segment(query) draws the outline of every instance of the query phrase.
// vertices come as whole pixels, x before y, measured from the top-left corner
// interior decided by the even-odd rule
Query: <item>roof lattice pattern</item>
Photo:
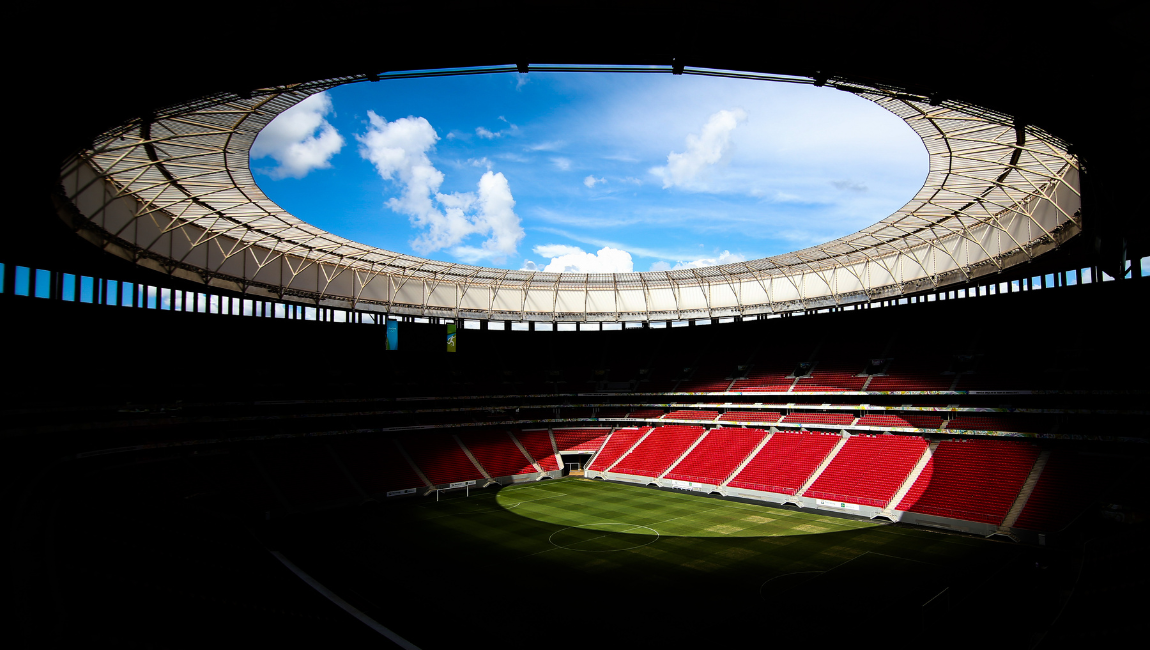
[[[929,98],[831,80],[830,85],[874,102],[902,118],[922,138],[929,155],[929,174],[920,192],[902,208],[868,228],[824,244],[764,259],[689,270],[610,274],[561,274],[497,269],[429,260],[364,245],[321,230],[284,211],[259,190],[249,166],[249,150],[259,131],[275,117],[311,94],[368,77],[346,77],[287,87],[257,89],[250,97],[222,94],[162,110],[101,135],[90,148],[66,163],[61,177],[69,199],[90,222],[90,229],[109,250],[186,277],[264,294],[396,312],[509,319],[625,320],[761,313],[857,302],[966,280],[1034,257],[1078,232],[1078,165],[1064,144],[1037,128],[1013,123],[1008,117],[956,102],[932,103]],[[811,80],[688,69],[687,74],[712,74],[797,83]],[[382,75],[388,77],[515,71],[512,67]],[[671,72],[660,69],[611,68],[617,72]]]

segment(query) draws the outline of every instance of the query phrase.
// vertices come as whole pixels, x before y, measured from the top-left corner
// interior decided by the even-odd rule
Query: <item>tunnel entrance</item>
[[[564,452],[561,456],[563,463],[563,467],[562,476],[583,476],[585,467],[590,463],[592,454],[588,453],[573,454]]]

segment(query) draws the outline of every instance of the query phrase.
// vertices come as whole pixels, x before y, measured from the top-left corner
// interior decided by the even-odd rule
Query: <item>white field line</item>
[[[469,515],[496,512],[500,512],[520,505],[517,503],[505,507],[486,509],[479,509],[445,514],[437,516],[420,519],[420,521],[429,521],[441,518],[465,516]]]
[[[654,525],[668,522],[677,519],[694,515],[700,513],[692,513],[680,516],[656,522],[651,522],[647,524],[632,524],[631,527],[620,531],[609,531],[604,534],[597,537],[586,540],[582,540],[580,543],[597,539],[613,534],[620,533],[625,533],[636,528],[650,528],[655,531],[658,536],[663,537],[656,529],[652,528]],[[565,547],[554,546],[555,547],[531,554],[525,557],[536,555]]]
[[[553,496],[541,497],[534,499],[521,500],[516,502],[515,505],[550,499],[566,496],[570,496],[565,493],[560,493],[558,494],[554,494]]]

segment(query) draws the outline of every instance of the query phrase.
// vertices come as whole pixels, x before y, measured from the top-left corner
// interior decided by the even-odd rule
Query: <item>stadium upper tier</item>
[[[343,84],[413,76],[515,72],[511,67],[354,76],[212,96],[157,110],[102,134],[62,166],[58,212],[92,242],[143,266],[218,287],[315,304],[412,315],[505,320],[592,321],[689,319],[783,312],[863,302],[956,284],[1033,259],[1080,232],[1079,162],[1063,142],[1038,128],[976,106],[838,79],[818,80],[687,68],[685,74],[719,74],[763,81],[824,84],[869,99],[903,119],[922,139],[929,154],[929,174],[919,193],[897,212],[852,235],[784,255],[705,268],[638,273],[600,274],[552,273],[495,269],[429,260],[359,244],[316,228],[280,208],[259,190],[249,166],[249,151],[258,133],[278,115],[310,95]],[[615,72],[673,72],[669,67],[597,69]],[[530,70],[585,70],[534,65]]]

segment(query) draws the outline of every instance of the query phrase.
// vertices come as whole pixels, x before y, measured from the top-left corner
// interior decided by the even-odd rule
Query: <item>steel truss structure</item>
[[[846,305],[936,289],[1000,271],[1051,250],[1081,231],[1079,164],[1066,143],[1038,128],[979,107],[840,79],[812,79],[699,69],[532,66],[530,70],[697,74],[827,86],[856,94],[900,116],[921,138],[929,154],[929,172],[923,187],[907,205],[870,227],[831,242],[770,258],[695,269],[639,273],[585,274],[515,271],[435,261],[366,246],[323,231],[284,211],[259,190],[249,166],[249,150],[260,131],[275,117],[312,94],[344,84],[415,76],[523,72],[509,66],[342,77],[239,94],[223,93],[159,110],[103,134],[62,166],[58,211],[85,237],[109,251],[149,268],[217,287],[280,300],[408,315],[524,321],[643,321],[767,314]]]

